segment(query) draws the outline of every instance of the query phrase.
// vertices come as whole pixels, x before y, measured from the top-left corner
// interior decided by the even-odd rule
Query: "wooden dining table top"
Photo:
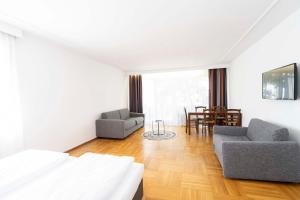
[[[214,111],[212,112],[188,112],[189,115],[203,115],[207,113],[212,113],[221,114],[225,114],[225,111]]]
[[[225,114],[226,112],[226,110],[222,111],[215,111],[209,112],[211,111],[201,112],[193,112],[195,111],[191,112],[188,112],[188,114],[194,115],[201,114],[199,115],[203,114],[202,115],[205,113],[212,113],[221,114]]]

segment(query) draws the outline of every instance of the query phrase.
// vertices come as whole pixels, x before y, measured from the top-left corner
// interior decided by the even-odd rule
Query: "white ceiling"
[[[117,66],[126,71],[135,71],[208,66],[223,64],[229,62],[283,19],[291,12],[300,6],[300,0],[177,0],[65,0],[0,0],[0,19],[16,25],[26,30],[58,41],[105,63]],[[268,21],[262,26],[265,17]]]

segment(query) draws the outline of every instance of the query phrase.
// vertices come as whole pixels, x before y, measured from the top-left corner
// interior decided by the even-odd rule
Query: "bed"
[[[103,154],[86,153],[77,158],[70,156],[66,153],[62,153],[49,151],[35,150],[27,150],[5,158],[0,160],[0,199],[3,200],[41,200],[75,200],[79,199],[90,200],[141,200],[143,195],[143,176],[144,168],[143,164],[133,162],[135,158],[124,156],[115,156]]]

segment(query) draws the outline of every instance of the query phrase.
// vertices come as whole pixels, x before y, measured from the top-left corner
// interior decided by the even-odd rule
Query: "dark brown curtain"
[[[217,69],[209,69],[209,104],[210,108],[212,108],[216,106],[218,106],[227,108],[227,85],[226,68],[221,68]]]
[[[130,112],[144,113],[143,112],[142,93],[142,76],[140,75],[130,75],[129,78],[129,100]]]

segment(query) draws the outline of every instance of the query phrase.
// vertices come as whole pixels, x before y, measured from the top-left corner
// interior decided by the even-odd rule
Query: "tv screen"
[[[293,100],[297,99],[296,89],[297,75],[297,67],[295,63],[282,67],[263,73],[262,78],[262,95],[263,99],[284,100]]]

